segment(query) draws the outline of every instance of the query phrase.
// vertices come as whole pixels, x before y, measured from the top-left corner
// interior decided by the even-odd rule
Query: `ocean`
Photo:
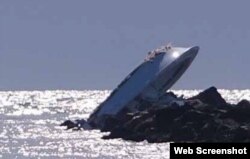
[[[110,90],[92,90],[76,91],[49,90],[45,91],[0,91],[0,158],[8,159],[21,158],[39,158],[43,159],[44,158],[147,158],[145,159],[169,158],[169,143],[158,143],[156,144],[144,142],[137,142],[125,141],[121,139],[104,140],[100,138],[107,133],[103,133],[97,130],[89,130],[81,131],[65,130],[65,127],[58,126],[64,121],[68,119],[74,120],[77,119],[87,119],[93,110],[110,94]],[[236,103],[243,99],[250,100],[250,90],[230,90],[220,89],[219,91],[228,103]],[[202,90],[173,90],[173,92],[179,96],[182,95],[187,98],[197,94]]]

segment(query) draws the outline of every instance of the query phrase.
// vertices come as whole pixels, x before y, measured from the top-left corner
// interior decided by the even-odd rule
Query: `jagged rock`
[[[250,102],[246,100],[241,100],[237,105],[238,108],[249,109],[250,109]]]
[[[110,117],[106,117],[104,124],[104,125],[101,130],[102,132],[111,131],[112,130],[119,125],[120,125],[121,121],[119,119],[112,116],[108,116]]]
[[[60,123],[60,126],[66,126],[68,130],[69,129],[72,129],[77,130],[84,129],[88,130],[86,129],[91,129],[91,126],[85,121],[87,120],[82,119],[81,120],[77,120],[73,121],[69,120],[64,121],[61,125]]]
[[[198,99],[202,101],[204,103],[211,105],[219,106],[223,106],[227,105],[226,101],[225,101],[215,87],[211,87],[202,92],[198,94],[198,95],[191,98],[189,99]]]
[[[220,117],[225,118],[232,118],[238,122],[242,123],[247,122],[247,123],[250,122],[250,110],[249,108],[247,109],[242,108],[238,107],[234,107],[236,108],[231,109],[226,113],[222,114],[222,116]]]
[[[167,142],[171,141],[180,142],[226,142],[239,141],[245,142],[250,140],[249,128],[250,122],[250,106],[249,102],[244,100],[238,103],[236,106],[228,104],[220,95],[215,87],[211,87],[198,95],[187,100],[184,106],[181,107],[177,106],[171,106],[160,108],[156,108],[152,111],[144,110],[143,112],[139,112],[132,115],[133,117],[129,120],[125,121],[113,130],[110,135],[105,137],[105,139],[118,138],[122,138],[126,140],[130,140],[137,141],[146,140],[149,142]],[[249,125],[245,126],[247,122]]]
[[[160,109],[156,111],[155,116],[155,120],[156,126],[159,131],[165,131],[169,130],[174,123],[174,119],[184,113],[185,109],[188,109],[184,107],[179,108],[173,107],[165,107],[167,108]]]
[[[68,120],[64,121],[61,125],[60,123],[60,126],[65,126],[68,128],[66,129],[71,129],[77,127],[76,123],[70,120]]]

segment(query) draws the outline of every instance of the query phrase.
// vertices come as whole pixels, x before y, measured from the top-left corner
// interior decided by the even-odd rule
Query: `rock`
[[[237,105],[238,109],[239,107],[245,109],[250,109],[250,102],[246,100],[241,100]]]
[[[229,118],[233,119],[238,122],[241,123],[246,123],[250,122],[250,102],[246,100],[241,100],[243,101],[240,101],[237,105],[229,107],[231,108],[229,109],[228,110],[228,111],[223,114],[222,114],[221,118]]]
[[[160,108],[154,106],[154,110],[150,109],[135,113],[130,114],[130,119],[124,122],[111,131],[110,135],[104,137],[105,139],[120,138],[127,140],[139,141],[146,140],[149,142],[167,142],[171,141],[178,142],[233,142],[231,141],[243,142],[250,141],[249,129],[250,129],[250,105],[248,101],[241,101],[236,106],[228,104],[221,96],[213,86],[198,95],[185,101],[185,106],[175,106],[174,104],[169,106]],[[249,125],[245,126],[247,122]]]
[[[245,142],[249,142],[250,140],[250,134],[248,129],[245,129],[241,127],[240,127],[236,129],[233,134],[232,142],[240,142],[238,141]]]
[[[221,118],[230,118],[236,120],[236,121],[241,123],[248,122],[246,123],[250,122],[250,108],[246,109],[238,107],[236,107],[234,108],[229,110],[228,112],[221,115]]]
[[[75,121],[68,120],[64,121],[61,125],[60,123],[60,126],[65,126],[67,127],[67,131],[68,129],[81,130],[79,129],[84,129],[86,130],[91,129],[91,126],[83,119],[79,120],[75,120]]]
[[[155,119],[156,127],[158,130],[159,131],[168,131],[175,123],[174,124],[174,119],[175,119],[183,114],[187,108],[188,107],[179,107],[181,108],[173,107],[165,107],[167,108],[159,109],[157,110],[155,114]]]
[[[192,99],[198,99],[204,103],[211,105],[218,106],[223,106],[227,105],[226,101],[224,100],[220,94],[215,87],[211,87],[209,88],[204,91],[200,93],[196,96],[189,98]]]
[[[102,133],[103,132],[111,131],[119,125],[122,124],[120,120],[119,119],[112,116],[108,116],[110,117],[106,117],[105,121],[102,128],[101,129]]]
[[[60,126],[65,126],[68,128],[66,129],[71,129],[77,127],[77,124],[74,122],[70,120],[68,120],[64,121],[61,125],[60,123]]]

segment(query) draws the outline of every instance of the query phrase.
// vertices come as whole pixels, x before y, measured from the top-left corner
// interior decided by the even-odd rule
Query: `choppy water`
[[[0,158],[8,158],[12,159],[17,158],[150,158],[169,158],[169,143],[154,144],[143,142],[138,143],[134,142],[124,141],[120,139],[108,140],[102,140],[101,138],[104,134],[96,130],[86,131],[66,131],[64,128],[57,126],[66,119],[76,119],[83,118],[87,119],[89,115],[94,109],[101,102],[109,95],[110,91],[87,91],[18,91],[0,92]],[[250,100],[250,90],[220,90],[220,92],[225,99],[231,103],[236,103],[241,100],[244,99]],[[185,97],[189,97],[197,94],[200,90],[178,90],[174,92],[178,95],[184,94]]]

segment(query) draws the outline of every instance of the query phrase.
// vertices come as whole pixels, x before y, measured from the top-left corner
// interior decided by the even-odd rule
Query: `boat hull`
[[[140,101],[155,102],[170,88],[182,75],[190,65],[198,53],[199,47],[195,47],[187,48],[172,48],[165,51],[159,52],[152,58],[146,60],[127,76],[110,95],[91,115],[89,119],[90,124],[94,125],[98,127],[100,126],[104,116],[116,116],[120,112],[125,109],[132,111],[140,106]]]

